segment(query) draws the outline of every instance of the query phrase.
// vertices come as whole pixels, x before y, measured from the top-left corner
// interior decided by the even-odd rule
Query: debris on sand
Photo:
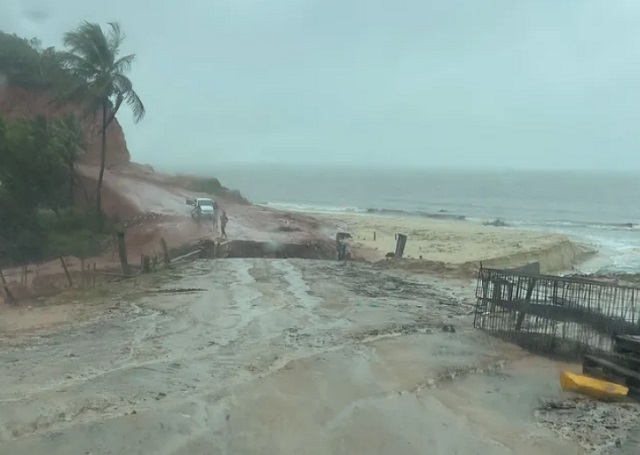
[[[451,333],[455,333],[456,331],[453,325],[447,324],[446,324],[442,326],[442,331],[445,332]]]
[[[500,218],[496,218],[495,220],[491,221],[484,222],[483,225],[487,226],[500,227],[506,227],[510,225],[507,222]]]
[[[564,400],[555,400],[544,402],[534,412],[537,423],[550,429],[564,438],[577,441],[586,453],[607,453],[611,449],[628,445],[627,437],[633,437],[634,430],[637,426],[637,418],[640,407],[637,403],[613,403],[594,400],[582,397],[574,397]]]

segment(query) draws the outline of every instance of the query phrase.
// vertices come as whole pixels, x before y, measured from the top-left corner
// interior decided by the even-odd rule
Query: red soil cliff
[[[57,106],[51,103],[52,96],[48,93],[29,90],[14,86],[8,86],[0,84],[0,116],[5,116],[11,118],[28,118],[40,115],[51,116],[59,116],[71,112],[75,113],[82,119],[88,145],[85,155],[81,158],[81,162],[87,164],[99,164],[100,156],[100,141],[101,117],[99,113],[83,117],[83,108],[78,105],[69,104],[62,106]],[[130,157],[123,131],[116,118],[107,129],[107,149],[106,162],[108,167],[125,165],[130,162]]]

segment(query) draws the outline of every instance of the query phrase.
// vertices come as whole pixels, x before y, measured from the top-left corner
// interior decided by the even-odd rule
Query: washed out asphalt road
[[[536,423],[535,410],[541,397],[558,398],[557,365],[498,342],[470,327],[473,284],[405,275],[360,264],[296,260],[234,259],[203,261],[87,293],[82,301],[33,306],[6,315],[0,338],[0,453],[17,455],[122,454],[456,454],[579,454],[577,444]],[[445,324],[454,326],[456,332],[442,331]]]

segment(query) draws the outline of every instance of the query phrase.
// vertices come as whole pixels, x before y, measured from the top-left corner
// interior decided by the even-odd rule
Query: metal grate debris
[[[496,336],[538,353],[565,358],[578,358],[587,353],[611,353],[613,336],[617,334],[640,335],[640,288],[623,286],[575,277],[549,276],[512,270],[481,268],[478,277],[476,292],[477,301],[474,322],[474,327],[485,330]]]

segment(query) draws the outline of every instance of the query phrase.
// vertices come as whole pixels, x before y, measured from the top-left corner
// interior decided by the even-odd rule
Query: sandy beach
[[[387,253],[395,251],[396,234],[401,233],[408,236],[404,254],[408,268],[418,271],[422,268],[426,270],[449,269],[464,271],[475,271],[482,261],[484,266],[509,268],[522,266],[532,262],[540,262],[542,273],[549,273],[565,271],[594,254],[595,250],[585,245],[572,242],[565,235],[519,230],[502,227],[486,226],[463,220],[447,220],[427,218],[340,214],[323,215],[313,214],[312,216],[334,224],[341,230],[352,234],[351,247],[357,256],[372,261],[384,260]]]

